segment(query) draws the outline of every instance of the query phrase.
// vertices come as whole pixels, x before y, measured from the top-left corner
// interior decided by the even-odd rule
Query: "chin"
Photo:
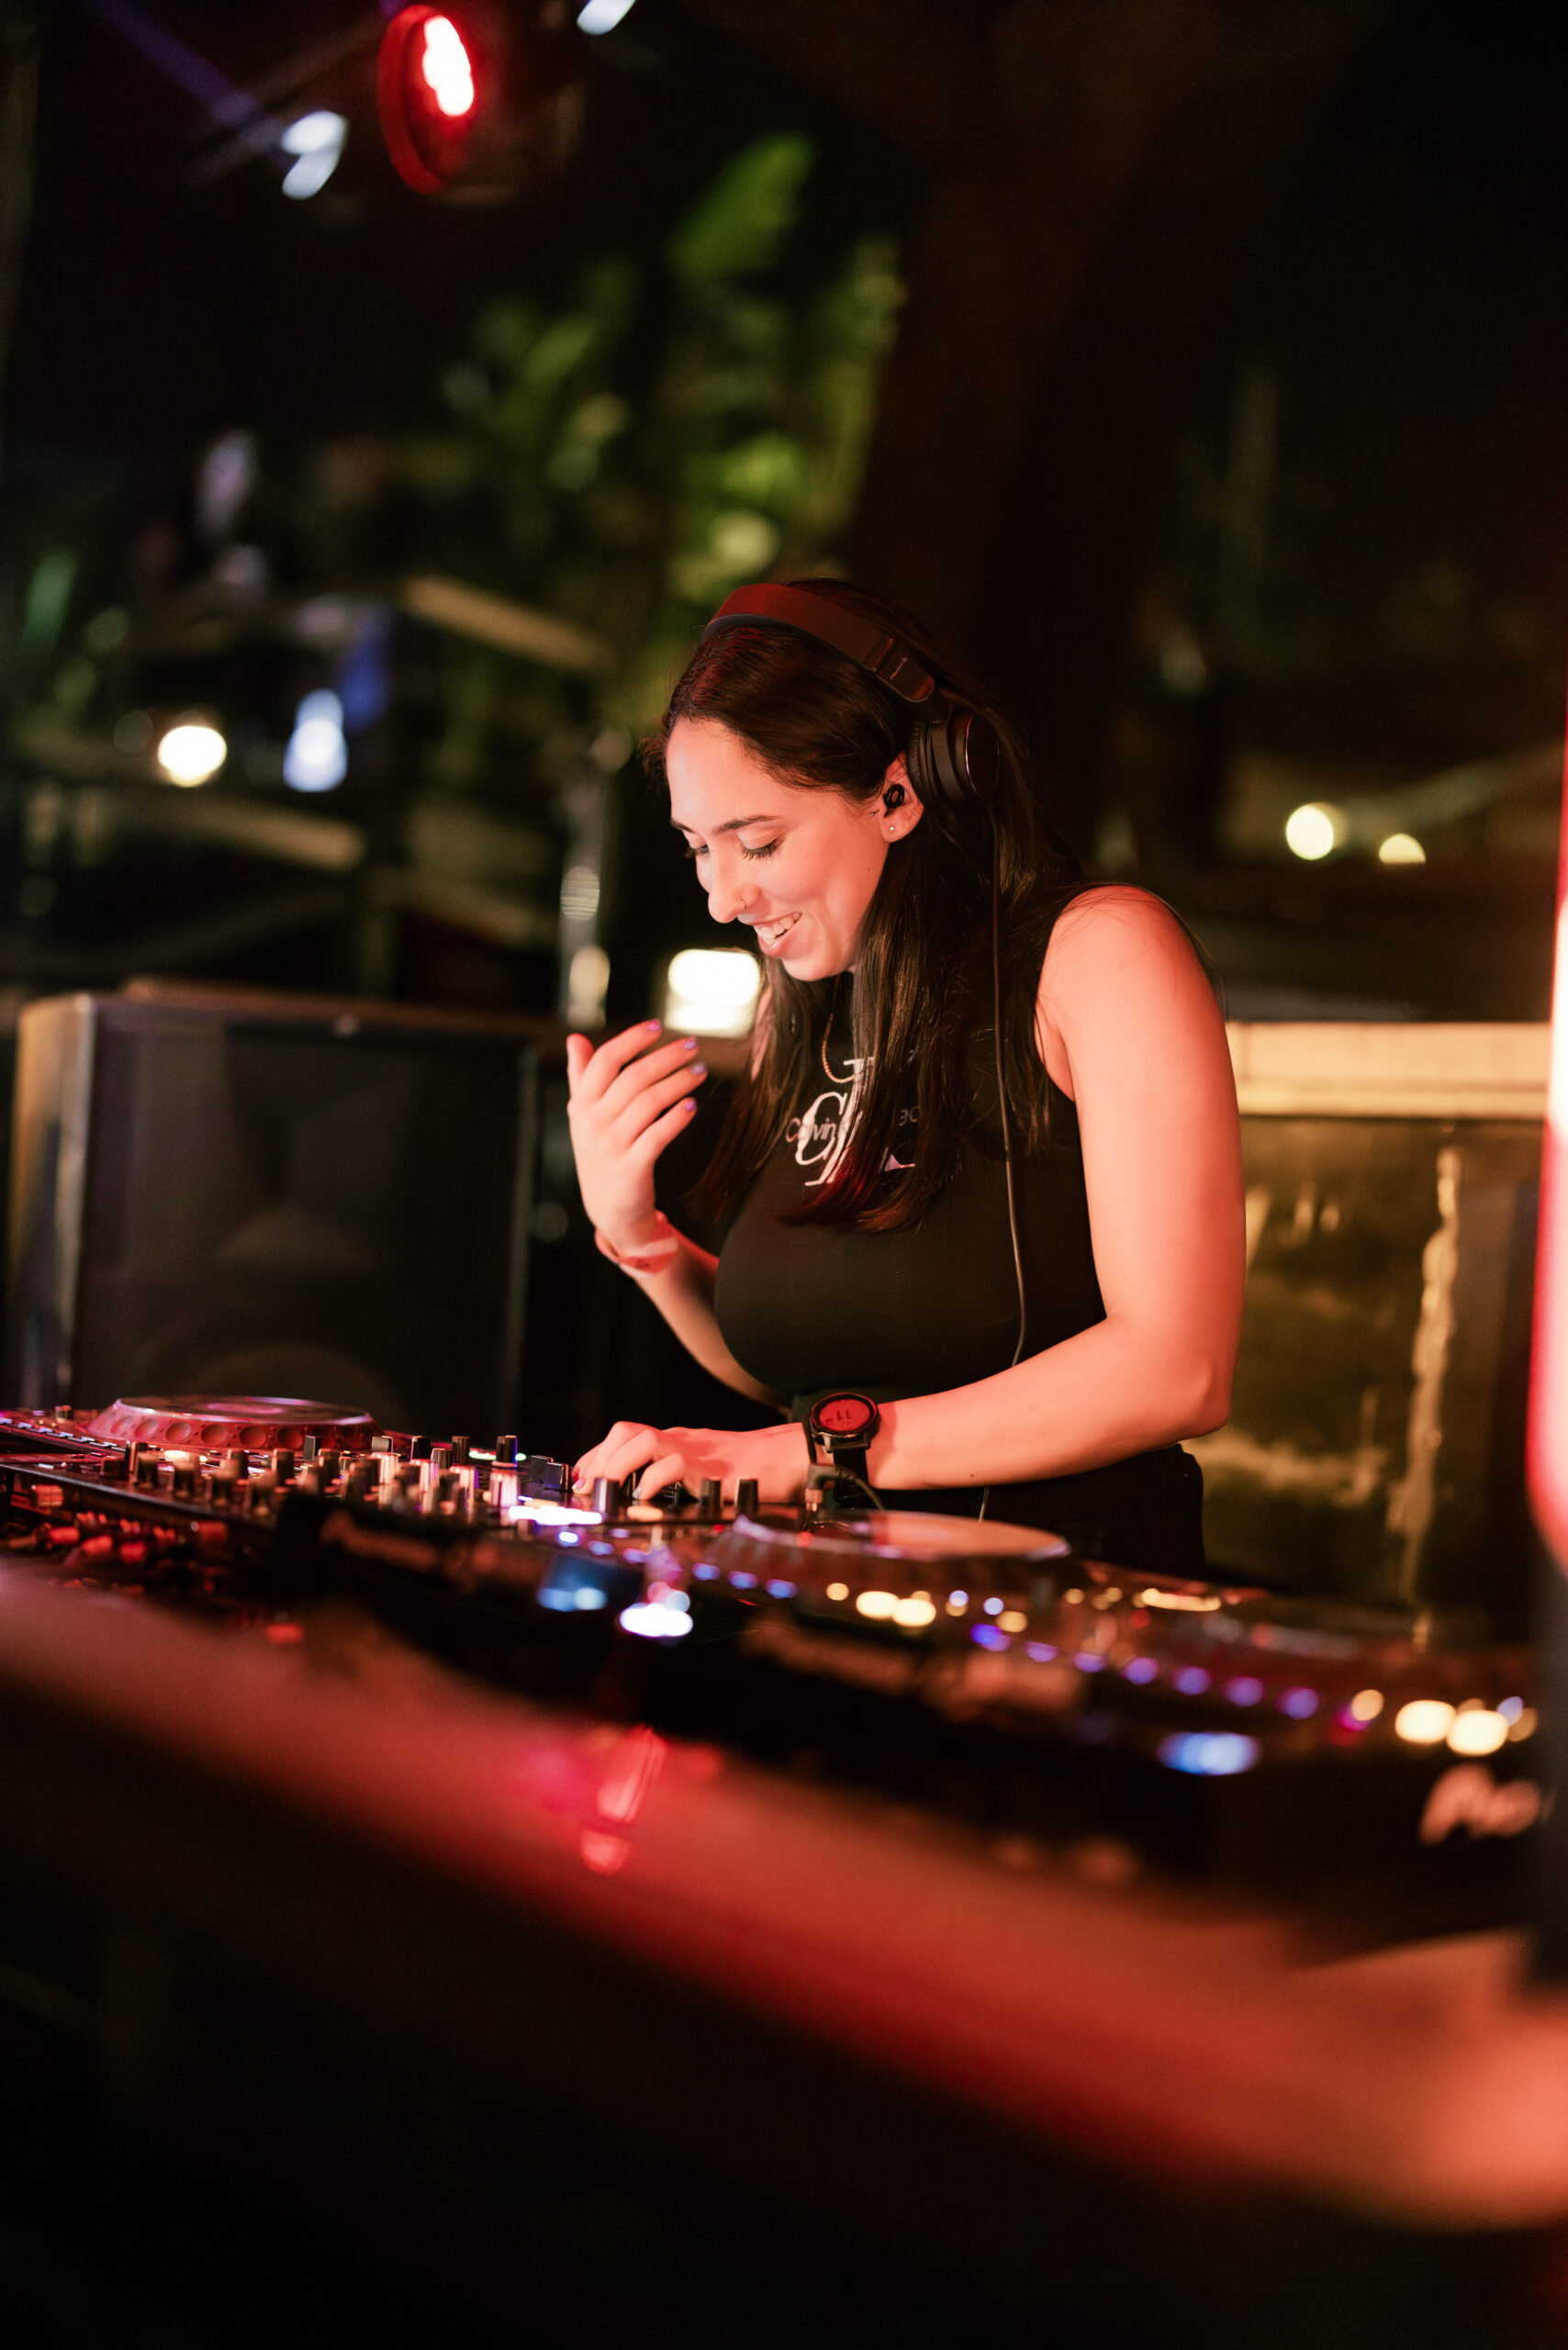
[[[781,957],[777,959],[792,979],[803,983],[815,982],[837,976],[844,967],[822,948],[813,952],[796,957]]]

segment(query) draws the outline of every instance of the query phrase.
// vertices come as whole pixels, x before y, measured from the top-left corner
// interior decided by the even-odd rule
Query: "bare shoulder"
[[[1115,885],[1087,890],[1070,903],[1057,922],[1044,958],[1038,998],[1041,1052],[1053,1079],[1076,1094],[1099,1068],[1114,1065],[1125,1074],[1134,1061],[1166,1067],[1172,1078],[1193,1053],[1228,1068],[1222,1017],[1199,955],[1181,922],[1162,901],[1137,887]]]
[[[1196,976],[1206,990],[1208,983],[1188,934],[1167,904],[1148,892],[1129,885],[1115,884],[1089,889],[1071,901],[1054,925],[1042,969],[1042,992],[1048,997],[1066,985],[1070,990],[1136,966],[1148,966],[1150,977],[1159,972]]]

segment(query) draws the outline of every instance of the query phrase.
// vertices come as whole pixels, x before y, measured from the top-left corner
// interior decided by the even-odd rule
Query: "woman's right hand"
[[[594,1049],[588,1037],[575,1034],[566,1038],[569,1127],[581,1193],[589,1220],[620,1254],[633,1254],[656,1234],[654,1169],[659,1155],[689,1121],[695,1108],[694,1092],[707,1073],[692,1038],[655,1045],[663,1024],[655,1019],[625,1031]]]

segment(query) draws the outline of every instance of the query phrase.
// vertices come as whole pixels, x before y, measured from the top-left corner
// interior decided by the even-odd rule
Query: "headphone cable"
[[[991,919],[991,965],[993,1001],[993,1051],[1002,1147],[1009,1228],[1018,1304],[1018,1335],[1009,1368],[1016,1367],[1023,1356],[1026,1337],[1027,1306],[1017,1206],[1010,1112],[1005,1080],[1002,1041],[1002,991],[1000,925],[1001,870],[1001,837],[993,811],[988,811],[991,820],[992,862]],[[989,1483],[982,1494],[976,1518],[986,1517],[991,1490]]]

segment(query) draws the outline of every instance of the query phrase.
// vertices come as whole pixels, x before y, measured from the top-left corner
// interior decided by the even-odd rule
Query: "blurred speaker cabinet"
[[[537,1024],[376,1004],[152,987],[35,1002],[21,1013],[15,1094],[6,1325],[6,1399],[22,1404],[100,1404],[125,1394],[209,1392],[289,1393],[368,1410],[388,1427],[488,1435],[517,1425],[537,1135]]]
[[[1256,1024],[1230,1029],[1242,1115],[1249,1270],[1245,1320],[1229,1424],[1191,1447],[1204,1466],[1206,1543],[1214,1567],[1290,1590],[1513,1618],[1526,1612],[1532,1544],[1524,1485],[1524,1424],[1549,1032],[1545,1025]]]

